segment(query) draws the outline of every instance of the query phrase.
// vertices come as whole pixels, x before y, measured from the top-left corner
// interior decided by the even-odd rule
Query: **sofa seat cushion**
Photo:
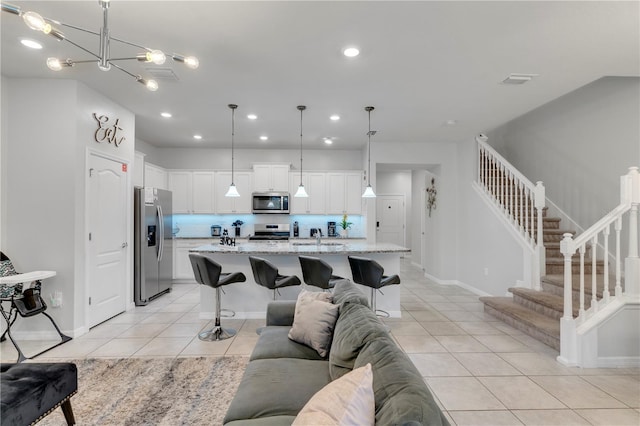
[[[232,421],[228,423],[224,423],[224,426],[290,426],[296,418],[295,416],[272,416],[270,417],[266,417],[254,419],[248,419]]]
[[[370,341],[364,346],[355,361],[354,368],[359,368],[370,362],[373,368],[373,385],[376,409],[376,424],[387,425],[395,424],[402,425],[406,424],[425,425],[449,425],[444,415],[435,402],[432,395],[420,374],[406,354],[399,349],[391,338],[387,336],[383,336]]]
[[[327,359],[320,356],[317,351],[308,346],[289,339],[288,334],[291,327],[287,326],[267,326],[261,330],[260,336],[250,358],[251,361],[258,359],[287,358],[291,358],[315,360],[320,360]]]
[[[285,358],[275,359],[257,359],[249,363],[236,393],[229,407],[224,420],[225,424],[231,421],[276,416],[295,416],[317,391],[321,389],[331,381],[327,361],[310,360]]]
[[[334,329],[333,339],[329,356],[330,368],[330,373],[333,381],[348,373],[354,368],[355,360],[363,346],[369,341],[379,337],[388,335],[386,328],[378,319],[374,313],[367,306],[355,303],[347,303],[342,305],[339,316]]]

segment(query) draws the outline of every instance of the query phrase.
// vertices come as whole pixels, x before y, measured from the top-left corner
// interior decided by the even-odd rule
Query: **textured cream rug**
[[[221,425],[227,409],[236,391],[248,362],[248,357],[201,357],[197,358],[174,358],[146,359],[142,358],[70,360],[78,366],[78,393],[70,399],[77,425],[99,425],[103,426],[120,425]],[[38,425],[66,425],[62,411],[58,409],[41,421]]]

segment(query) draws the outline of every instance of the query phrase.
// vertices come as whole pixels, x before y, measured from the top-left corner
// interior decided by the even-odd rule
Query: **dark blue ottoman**
[[[26,363],[8,364],[2,363],[0,367],[0,423],[4,426],[21,426],[34,424],[61,405],[61,407],[68,425],[76,424],[69,399],[77,392],[77,366],[72,363]]]

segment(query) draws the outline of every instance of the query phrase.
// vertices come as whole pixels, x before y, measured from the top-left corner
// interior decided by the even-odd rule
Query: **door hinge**
[[[89,241],[93,240],[92,239],[92,233],[89,233]]]
[[[92,174],[94,170],[94,168],[90,168],[89,171],[89,177],[90,177],[94,176]]]
[[[91,305],[92,300],[90,296],[89,299],[89,305]]]

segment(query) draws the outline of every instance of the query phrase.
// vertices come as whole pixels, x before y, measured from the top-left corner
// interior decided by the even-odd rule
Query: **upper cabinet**
[[[215,173],[211,171],[171,171],[169,174],[169,188],[172,192],[173,204],[173,213],[214,213],[215,185]]]
[[[133,172],[132,178],[134,187],[144,187],[144,181],[145,159],[145,154],[137,151],[135,153],[132,173]]]
[[[289,191],[289,176],[290,164],[254,164],[253,168],[254,172],[253,187],[253,192],[271,192],[269,191],[285,192]]]
[[[327,197],[326,214],[362,214],[362,172],[331,172],[327,174]]]
[[[144,186],[149,187],[163,189],[168,189],[167,175],[167,171],[162,168],[149,163],[144,163]]]
[[[326,173],[322,172],[302,172],[302,182],[309,197],[303,198],[297,198],[293,196],[296,193],[300,183],[300,173],[291,172],[290,175],[290,186],[289,191],[291,195],[290,200],[290,214],[325,214],[326,194],[325,177]]]
[[[217,213],[222,214],[236,213],[241,214],[251,214],[251,203],[252,173],[247,171],[234,173],[234,183],[241,197],[226,197],[225,195],[231,183],[231,172],[216,172],[215,187],[215,195],[216,209]]]

